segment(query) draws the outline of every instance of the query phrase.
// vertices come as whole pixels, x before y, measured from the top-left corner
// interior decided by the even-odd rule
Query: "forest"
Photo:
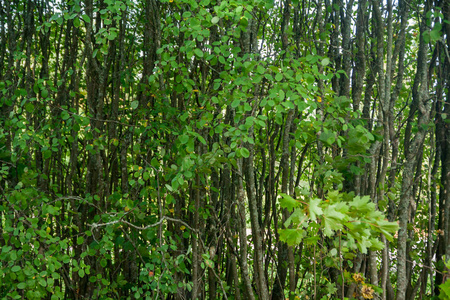
[[[0,299],[201,299],[272,300],[380,299],[385,300],[450,299],[450,0],[0,0]]]

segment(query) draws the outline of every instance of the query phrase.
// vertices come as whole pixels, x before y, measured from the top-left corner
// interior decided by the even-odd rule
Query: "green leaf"
[[[114,40],[117,36],[117,32],[115,31],[111,31],[108,35],[108,37],[107,35],[108,40]]]
[[[249,150],[243,147],[240,149],[240,152],[242,156],[242,157],[247,158],[248,158],[250,154]]]
[[[302,209],[296,208],[295,207],[294,211],[285,222],[284,225],[286,228],[290,226],[292,224],[297,227],[301,226],[305,220],[306,221],[307,221],[307,217],[305,213]]]
[[[131,102],[131,107],[132,109],[136,109],[138,107],[139,103],[139,101],[137,100]]]
[[[326,66],[330,63],[330,59],[328,58],[323,58],[321,62],[322,66]]]
[[[279,229],[280,235],[280,240],[287,243],[290,246],[292,246],[300,244],[303,238],[303,230],[301,229],[281,229],[280,231]]]
[[[173,187],[168,184],[165,184],[165,187],[171,192],[175,190],[172,188]]]
[[[204,55],[202,50],[198,48],[195,48],[194,51],[195,55],[201,58],[203,58],[203,54]]]
[[[11,271],[15,273],[16,272],[20,271],[21,269],[21,267],[17,265],[16,265],[12,267],[11,270]]]
[[[335,291],[339,291],[338,290],[335,285],[335,283],[329,282],[328,282],[326,286],[326,290],[328,295],[331,295],[337,292]]]
[[[430,40],[434,42],[439,40],[441,36],[441,34],[442,24],[438,23],[437,22],[432,30],[431,29],[430,36]]]
[[[102,267],[106,267],[107,265],[107,260],[103,258],[103,259],[100,260],[100,264]]]
[[[283,90],[279,90],[279,92],[278,92],[280,100],[284,100],[285,98],[285,92]],[[291,102],[286,102],[289,103]]]
[[[186,151],[189,153],[193,153],[195,149],[194,140],[195,139],[189,139],[188,143],[187,144]]]
[[[160,162],[159,164],[158,158],[157,160],[154,156],[151,161],[151,165],[155,168],[159,168],[160,166]]]
[[[443,284],[439,285],[440,290],[439,299],[443,299],[447,300],[450,299],[450,280],[446,280]]]
[[[87,23],[90,23],[91,21],[89,16],[87,15],[82,15],[83,20]]]
[[[182,144],[186,144],[189,140],[189,136],[187,135],[181,135],[179,138],[179,139],[181,143]]]
[[[374,228],[377,229],[382,233],[384,234],[386,238],[390,241],[394,240],[393,239],[391,234],[397,232],[399,225],[398,226],[397,222],[390,222],[387,220],[379,220],[376,222],[377,226],[379,226]]]
[[[367,252],[367,248],[371,246],[371,242],[365,237],[361,237],[363,238],[357,242],[359,243],[357,244],[360,250],[363,254],[366,254]]]
[[[326,218],[332,218],[340,221],[344,221],[347,219],[347,215],[339,211],[343,209],[343,207],[341,207],[346,205],[343,203],[338,203],[329,206],[325,208],[324,213],[323,213]]]
[[[279,200],[281,207],[286,208],[290,211],[294,208],[299,207],[300,202],[295,199],[289,195],[282,193],[280,193],[281,198]]]
[[[248,19],[245,17],[241,17],[240,20],[240,25],[245,28],[248,26]]]
[[[18,289],[25,289],[26,287],[26,283],[24,282],[20,282],[17,286]]]
[[[380,241],[377,239],[372,239],[370,240],[371,244],[370,249],[376,251],[384,249],[384,243]]]
[[[332,132],[325,129],[324,130],[321,134],[319,138],[319,140],[326,144],[328,144],[330,147],[335,141],[335,134]]]
[[[264,74],[266,70],[263,66],[259,65],[257,67],[257,72],[260,74]]]
[[[352,199],[354,200],[349,203],[349,205],[350,207],[357,210],[358,211],[362,212],[366,212],[374,209],[374,205],[371,205],[369,196],[364,196],[362,197],[358,196],[357,196]]]
[[[211,21],[212,24],[217,24],[220,20],[221,19],[217,16],[216,16],[212,18]]]
[[[238,99],[234,100],[231,104],[232,108],[234,108],[238,107],[241,103],[242,102]]]
[[[334,205],[331,205],[325,209],[323,214],[324,220],[324,231],[325,235],[330,236],[334,235],[334,231],[341,230],[343,227],[343,222],[346,215],[345,215],[340,212],[336,210]]]
[[[321,199],[315,198],[316,199],[311,199],[309,203],[309,215],[311,220],[314,221],[315,221],[317,216],[319,216],[323,214],[323,211],[321,207],[319,206],[321,202]]]
[[[74,26],[78,28],[80,25],[80,20],[78,18],[74,18],[76,19],[73,19],[73,22]]]
[[[430,37],[430,32],[428,31],[424,31],[426,32],[423,32],[422,36],[425,43],[429,43],[431,38]]]
[[[277,73],[275,76],[275,80],[277,81],[281,81],[283,79],[283,75],[281,73]]]
[[[45,278],[40,278],[42,277],[38,278],[38,281],[41,286],[46,287],[47,285],[47,280],[46,282]]]
[[[35,107],[34,106],[33,104],[28,102],[25,106],[25,108],[28,113],[32,113],[33,112]]]
[[[206,142],[206,141],[202,136],[198,135],[197,137],[200,142],[204,145],[208,144]]]
[[[307,237],[303,240],[309,245],[313,245],[318,243],[317,242],[322,238],[320,236],[316,235],[315,236]]]

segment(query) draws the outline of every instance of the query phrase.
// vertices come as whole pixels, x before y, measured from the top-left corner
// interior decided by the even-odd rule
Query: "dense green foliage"
[[[7,299],[418,299],[444,299],[450,295],[446,257],[450,257],[450,130],[449,125],[450,3],[440,0],[385,2],[374,0],[319,1],[213,0],[70,0],[0,0],[0,297]]]

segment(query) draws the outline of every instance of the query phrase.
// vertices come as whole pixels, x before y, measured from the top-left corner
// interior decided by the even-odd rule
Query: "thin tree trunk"
[[[263,261],[264,255],[262,245],[262,229],[259,223],[255,185],[254,170],[254,150],[253,145],[247,143],[247,147],[250,153],[249,157],[245,159],[243,166],[246,182],[246,188],[250,214],[250,218],[252,230],[252,235],[254,246],[254,252],[255,258],[253,262],[253,268],[255,273],[256,285],[257,286],[259,299],[264,300],[268,300],[269,296],[266,277],[265,277]],[[249,131],[249,136],[253,137],[253,127]]]
[[[239,174],[237,174],[238,190],[238,220],[239,228],[240,260],[241,274],[243,282],[245,289],[245,295],[247,299],[254,300],[255,298],[253,291],[249,274],[248,259],[247,240],[246,213],[246,209],[245,200],[246,198],[242,180],[243,172],[242,159],[238,161]]]
[[[429,123],[430,112],[428,98],[428,86],[426,45],[423,39],[423,35],[426,30],[425,25],[425,21],[423,21],[420,30],[421,37],[419,45],[418,64],[414,84],[413,95],[413,101],[410,108],[410,116],[407,123],[413,122],[413,115],[417,110],[418,116],[417,125],[419,129],[415,136],[410,140],[405,137],[405,161],[402,179],[401,194],[398,208],[399,214],[399,222],[397,264],[397,300],[406,300],[406,290],[409,283],[406,266],[407,262],[407,241],[408,231],[407,226],[410,215],[410,205],[414,200],[413,190],[414,178],[414,170],[417,165],[418,155],[423,145],[424,139],[427,133],[421,126]],[[426,6],[428,8],[428,1]]]

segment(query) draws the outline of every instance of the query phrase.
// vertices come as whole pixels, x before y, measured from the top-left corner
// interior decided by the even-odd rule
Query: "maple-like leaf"
[[[317,217],[323,214],[323,211],[321,207],[319,206],[321,202],[321,200],[317,198],[313,199],[311,199],[309,203],[309,215],[311,220],[315,221]]]

